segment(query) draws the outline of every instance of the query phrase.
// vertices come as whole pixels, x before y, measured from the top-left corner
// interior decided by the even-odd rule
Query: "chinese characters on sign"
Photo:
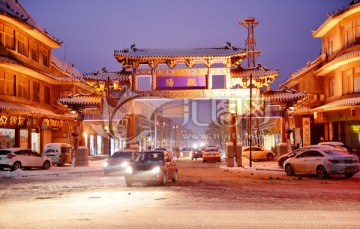
[[[303,146],[307,146],[311,144],[310,127],[310,118],[304,118],[302,119],[303,133]]]
[[[169,76],[164,76],[160,77],[157,77],[157,89],[161,90],[172,89],[176,88],[177,89],[205,89],[206,87],[206,83],[205,76],[175,76],[177,77]]]
[[[37,119],[39,118],[31,117],[16,116],[12,115],[8,116],[4,115],[0,115],[0,126],[7,127],[25,127],[30,128],[37,127],[37,125],[42,121]],[[59,128],[63,125],[61,120],[54,119],[44,118],[42,122],[44,124],[51,127]]]
[[[32,117],[28,117],[14,116],[9,116],[1,115],[0,118],[0,126],[10,125],[13,126],[20,126],[20,127],[25,125],[26,124],[31,127],[33,119],[35,121],[37,120],[30,118]]]

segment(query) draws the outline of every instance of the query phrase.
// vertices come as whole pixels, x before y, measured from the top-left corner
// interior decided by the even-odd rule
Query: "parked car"
[[[207,148],[206,147],[202,154],[203,162],[212,161],[222,162],[221,161],[221,155],[219,150],[215,148],[211,147]]]
[[[322,178],[326,177],[330,174],[343,174],[348,178],[359,172],[359,160],[358,158],[343,151],[336,149],[330,146],[321,148],[305,150],[297,155],[288,159],[284,162],[284,166],[286,174],[290,176],[297,174],[316,174]]]
[[[139,152],[134,150],[128,149],[124,150],[117,151],[113,154],[111,156],[103,165],[103,170],[105,175],[111,175],[109,174],[116,175],[125,175],[125,170],[128,166],[130,161],[135,159],[138,153]]]
[[[9,168],[12,170],[20,169],[24,168],[36,168],[49,169],[51,166],[51,160],[50,158],[40,154],[34,150],[21,148],[7,148],[5,149],[0,149],[0,167],[1,169],[5,168]]]
[[[344,143],[336,141],[323,141],[325,142],[321,142],[317,145],[327,145],[335,147],[340,150],[344,150],[344,151],[348,152],[348,153],[358,157],[359,159],[360,157],[360,153],[356,150],[349,146],[344,144]]]
[[[252,146],[251,149],[252,152],[251,155],[252,160],[266,160],[271,161],[273,160],[275,156],[273,152],[270,150],[265,150],[260,147],[254,146]],[[250,159],[250,147],[243,147],[242,150],[242,156],[246,157],[246,158]]]
[[[203,152],[201,149],[196,149],[198,150],[193,150],[193,152],[191,156],[191,159],[194,160],[194,159],[197,160],[198,158],[202,158]]]
[[[295,156],[302,152],[307,151],[305,150],[316,149],[320,148],[329,147],[326,145],[312,145],[308,146],[302,147],[291,152],[280,156],[278,159],[278,165],[282,167],[283,167],[284,163],[287,159]]]
[[[53,164],[55,164],[59,166],[63,166],[67,163],[71,163],[72,161],[72,147],[70,144],[66,143],[49,143],[44,146],[43,155],[47,156],[47,157],[51,158],[52,165]]]
[[[165,185],[170,178],[174,182],[176,182],[178,178],[178,172],[177,168],[176,163],[173,158],[171,153],[161,150],[155,150],[149,151],[140,152],[136,158],[126,169],[125,181],[127,186],[131,186],[135,182],[155,182],[161,185]]]

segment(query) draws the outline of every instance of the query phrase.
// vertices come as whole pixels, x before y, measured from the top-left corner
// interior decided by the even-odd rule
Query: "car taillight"
[[[11,158],[15,157],[15,155],[9,154],[5,157],[8,159],[13,159]]]
[[[342,161],[338,159],[328,159],[330,162],[336,164],[337,163],[341,163]]]

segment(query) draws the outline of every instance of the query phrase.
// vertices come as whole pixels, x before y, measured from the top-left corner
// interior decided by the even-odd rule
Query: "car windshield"
[[[137,162],[150,163],[162,162],[164,160],[164,156],[163,152],[147,152],[145,153],[140,153],[136,159]]]
[[[213,152],[218,150],[215,149],[209,149],[205,150],[205,152]]]
[[[350,146],[346,145],[339,145],[335,147],[339,148],[338,149],[347,151],[348,152],[353,152],[354,151]]]
[[[110,157],[113,158],[117,158],[130,159],[132,156],[132,152],[130,151],[125,151],[123,152],[116,152]]]
[[[0,155],[6,155],[10,153],[11,153],[11,151],[5,150],[0,150]]]

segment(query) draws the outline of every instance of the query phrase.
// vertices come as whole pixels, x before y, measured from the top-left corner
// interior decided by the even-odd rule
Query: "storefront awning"
[[[360,97],[355,97],[353,98],[349,98],[335,101],[324,105],[313,109],[313,111],[324,111],[335,110],[345,108],[349,108],[347,107],[353,106],[360,105]]]
[[[0,101],[0,112],[6,112],[17,113],[21,114],[32,115],[40,117],[46,117],[53,118],[62,119],[65,117],[69,117],[69,119],[71,115],[68,115],[58,114],[52,111],[45,109],[27,105],[23,104]]]
[[[273,102],[277,101],[284,102],[291,101],[295,101],[306,97],[306,92],[301,92],[295,91],[291,92],[281,91],[267,91],[263,93],[264,101],[267,102]]]

